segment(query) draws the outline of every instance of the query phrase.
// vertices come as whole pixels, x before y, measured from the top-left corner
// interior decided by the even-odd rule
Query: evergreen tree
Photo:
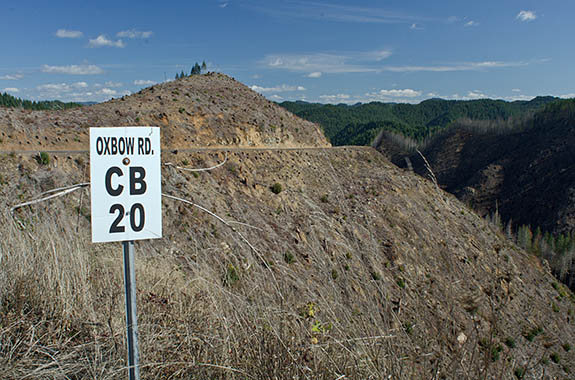
[[[196,75],[201,73],[201,69],[200,65],[196,62],[191,71],[191,75]]]
[[[207,70],[207,66],[205,62],[206,61],[203,61],[201,66],[201,70],[203,71]]]

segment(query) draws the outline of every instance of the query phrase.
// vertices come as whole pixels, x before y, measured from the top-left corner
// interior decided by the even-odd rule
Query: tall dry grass
[[[524,326],[523,315],[551,326],[553,314],[538,312],[531,299],[540,303],[543,296],[518,288],[512,306],[501,301],[507,296],[493,267],[514,277],[514,266],[526,267],[524,256],[506,247],[499,256],[492,247],[498,239],[479,218],[461,210],[457,203],[437,200],[435,187],[413,176],[402,176],[375,154],[361,150],[337,153],[317,152],[304,180],[298,180],[297,168],[281,179],[285,190],[273,195],[266,184],[277,182],[278,171],[290,169],[289,160],[303,153],[269,154],[256,153],[241,162],[234,156],[235,172],[220,170],[197,178],[165,169],[163,190],[176,196],[187,197],[228,219],[235,219],[259,228],[235,224],[235,231],[207,214],[171,199],[164,199],[164,239],[136,243],[136,273],[142,373],[142,379],[384,379],[449,378],[476,379],[488,376],[511,380],[515,367],[544,354],[537,342],[504,353],[514,359],[493,361],[488,357],[490,345],[507,336],[519,337]],[[2,379],[118,379],[126,377],[122,256],[120,243],[91,244],[87,219],[77,217],[78,193],[40,206],[17,211],[25,230],[8,215],[6,206],[0,210],[0,374]],[[461,345],[456,338],[464,331],[467,339]],[[521,282],[533,283],[527,272]],[[351,167],[350,159],[365,163]],[[494,261],[504,253],[508,260]],[[487,346],[478,344],[488,338]]]

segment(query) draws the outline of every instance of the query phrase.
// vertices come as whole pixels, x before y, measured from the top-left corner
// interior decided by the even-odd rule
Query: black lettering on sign
[[[110,155],[110,138],[108,137],[109,138],[104,137],[104,153],[102,154],[106,155],[106,154]]]
[[[141,195],[145,193],[147,188],[146,182],[144,180],[146,173],[145,168],[141,167],[130,167],[130,195]]]
[[[96,153],[99,155],[134,155],[135,137],[98,137],[96,140]]]
[[[104,149],[104,145],[102,137],[98,137],[96,141],[96,151],[98,155],[102,155]]]
[[[120,177],[124,175],[119,167],[110,167],[106,173],[105,178],[105,186],[108,193],[112,196],[118,196],[122,193],[123,189],[123,185],[119,185],[115,188],[112,187],[112,175],[116,174],[119,178]]]
[[[139,137],[138,140],[138,154],[141,155],[149,155],[153,154],[152,146],[151,143],[151,139],[147,137]]]
[[[122,220],[124,216],[124,208],[122,205],[118,204],[113,204],[110,208],[109,214],[114,214],[118,210],[118,214],[111,226],[109,232],[112,233],[121,233],[125,232],[125,227],[123,226],[119,226],[119,224]]]
[[[129,215],[130,217],[130,225],[131,229],[135,232],[139,232],[143,230],[145,223],[145,215],[144,206],[139,203],[135,203],[130,209]],[[125,227],[120,225],[123,219],[125,208],[120,204],[113,204],[109,211],[110,214],[114,214],[118,211],[118,214],[114,220],[109,230],[110,233],[121,233],[125,232]]]
[[[142,230],[144,226],[145,222],[145,214],[143,205],[139,203],[135,203],[131,208],[130,213],[130,225],[133,231],[138,232]],[[136,211],[138,211],[139,217],[139,224],[136,224]]]

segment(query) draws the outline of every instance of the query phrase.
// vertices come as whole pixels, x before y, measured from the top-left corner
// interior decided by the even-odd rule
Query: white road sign
[[[162,238],[161,182],[160,159],[160,127],[114,127],[112,128],[90,128],[91,202],[92,242],[108,242]]]

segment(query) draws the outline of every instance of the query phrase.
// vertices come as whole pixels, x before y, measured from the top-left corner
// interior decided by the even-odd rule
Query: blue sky
[[[58,99],[66,101],[100,101],[135,92],[151,84],[173,79],[176,72],[189,71],[195,62],[206,61],[209,69],[230,75],[273,100],[303,100],[326,103],[383,101],[415,103],[431,97],[454,99],[497,98],[509,100],[528,99],[538,95],[575,97],[575,51],[573,47],[575,2],[562,0],[536,1],[473,1],[457,0],[435,1],[380,1],[212,0],[182,1],[92,1],[51,1],[1,2],[0,21],[3,32],[0,37],[0,91],[28,99]]]

